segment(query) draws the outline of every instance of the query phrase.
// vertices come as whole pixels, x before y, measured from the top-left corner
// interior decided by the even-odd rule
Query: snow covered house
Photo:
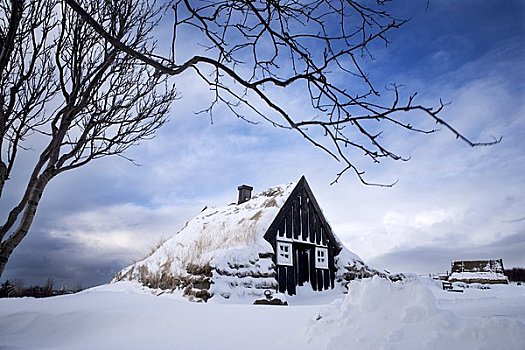
[[[165,289],[183,288],[185,296],[198,300],[205,300],[218,295],[225,299],[246,297],[255,298],[262,297],[265,289],[296,296],[299,287],[309,288],[316,292],[343,286],[352,279],[381,274],[365,265],[359,257],[345,248],[332,231],[304,176],[297,183],[273,187],[253,197],[250,186],[239,186],[239,199],[237,203],[221,207],[207,208],[186,224],[184,228],[163,244],[147,258],[124,269],[115,276],[114,281],[127,280],[136,280],[149,287]]]
[[[501,258],[497,260],[483,260],[461,261],[453,261],[451,264],[451,273],[447,281],[454,282],[474,283],[491,284],[508,284],[508,279],[504,273],[503,262]]]

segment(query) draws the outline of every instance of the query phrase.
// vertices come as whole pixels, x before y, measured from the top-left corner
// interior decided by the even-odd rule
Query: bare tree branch
[[[345,165],[341,173],[337,175],[336,182],[347,170],[352,170],[364,184],[370,184],[364,178],[364,172],[356,168],[348,154],[347,147],[360,150],[375,163],[384,158],[407,161],[409,157],[399,155],[384,144],[379,137],[383,132],[367,126],[366,121],[374,121],[410,132],[428,134],[437,131],[402,121],[404,115],[426,116],[471,146],[483,146],[497,144],[501,139],[484,142],[472,141],[439,116],[444,106],[441,102],[437,109],[413,103],[417,94],[409,96],[402,104],[398,85],[387,89],[393,96],[393,103],[384,103],[385,99],[363,69],[364,58],[372,56],[368,48],[372,42],[380,41],[388,45],[387,34],[408,22],[396,18],[386,11],[386,1],[377,1],[376,5],[354,1],[315,0],[303,1],[241,1],[225,0],[210,2],[203,0],[175,0],[171,7],[174,14],[173,33],[169,58],[150,55],[131,49],[112,36],[73,0],[64,0],[94,28],[97,33],[111,42],[117,48],[153,67],[160,73],[175,76],[192,67],[201,79],[213,89],[215,97],[210,106],[201,110],[212,117],[214,108],[221,104],[237,117],[254,122],[243,113],[249,111],[277,127],[293,129],[314,145]],[[280,90],[295,91],[299,89],[308,92],[312,110],[301,111],[299,116],[281,97]],[[192,30],[192,39],[204,48],[203,52],[194,54],[181,64],[177,64],[175,53],[177,44],[184,45],[185,38],[179,34]],[[267,112],[259,111],[258,100],[266,106]],[[316,128],[324,135],[320,139]]]
[[[95,159],[112,155],[120,156],[130,147],[145,139],[153,137],[155,131],[165,123],[171,104],[177,97],[174,86],[154,69],[115,47],[99,36],[87,22],[69,7],[52,0],[43,0],[27,3],[21,0],[0,0],[0,10],[10,22],[0,21],[0,33],[11,33],[8,46],[2,37],[0,76],[0,103],[2,142],[7,144],[7,149],[1,149],[2,188],[6,184],[17,155],[32,134],[37,133],[46,141],[28,177],[27,183],[19,201],[14,204],[0,227],[0,276],[12,252],[29,232],[43,193],[49,182],[58,175],[85,165]],[[160,9],[150,2],[126,0],[104,4],[94,0],[86,0],[81,3],[89,16],[108,29],[109,35],[136,52],[152,53],[154,45],[151,41],[151,33],[157,23]],[[46,108],[50,103],[58,108]]]

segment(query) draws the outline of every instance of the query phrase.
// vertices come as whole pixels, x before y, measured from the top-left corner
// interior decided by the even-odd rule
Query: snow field
[[[351,282],[348,295],[344,299],[336,301],[319,314],[320,319],[309,323],[306,334],[314,348],[339,349],[525,349],[525,344],[525,315],[521,313],[521,320],[494,317],[471,319],[463,319],[451,311],[440,308],[436,298],[429,287],[417,279],[393,283],[375,276],[372,280]],[[479,298],[477,303],[472,304],[471,308],[484,309],[483,298]],[[442,292],[451,297],[460,293]],[[506,303],[500,299],[501,305]],[[438,288],[435,292],[441,294]],[[522,294],[520,299],[524,301]]]
[[[246,305],[246,300],[239,300],[239,304],[221,304],[212,300],[208,303],[190,303],[178,293],[172,294],[149,290],[134,282],[120,282],[94,288],[77,294],[43,299],[24,298],[16,299],[0,299],[0,349],[141,349],[150,348],[187,350],[192,349],[353,349],[496,349],[521,350],[525,348],[525,286],[494,286],[487,290],[471,288],[462,293],[444,292],[438,283],[428,279],[416,278],[394,283],[375,277],[371,279],[350,282],[348,294],[342,297],[337,291],[321,293],[300,289],[297,297],[287,299],[291,306],[260,306]]]

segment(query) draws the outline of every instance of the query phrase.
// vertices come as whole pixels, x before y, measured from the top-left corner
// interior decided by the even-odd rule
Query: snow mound
[[[525,325],[522,321],[497,318],[464,319],[447,310],[440,309],[431,290],[417,279],[412,279],[393,283],[386,279],[375,277],[371,279],[354,281],[349,284],[349,292],[345,298],[335,302],[317,316],[315,321],[311,321],[307,328],[309,347],[332,349],[457,349],[523,349],[525,338]]]

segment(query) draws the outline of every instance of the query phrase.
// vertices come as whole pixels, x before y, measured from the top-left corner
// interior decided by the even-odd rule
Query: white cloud
[[[137,259],[143,256],[148,250],[162,239],[169,237],[182,228],[181,223],[195,215],[198,211],[195,207],[198,203],[155,207],[146,207],[130,203],[111,205],[93,209],[81,211],[57,219],[49,229],[49,237],[67,239],[84,248],[91,256],[112,254]]]

